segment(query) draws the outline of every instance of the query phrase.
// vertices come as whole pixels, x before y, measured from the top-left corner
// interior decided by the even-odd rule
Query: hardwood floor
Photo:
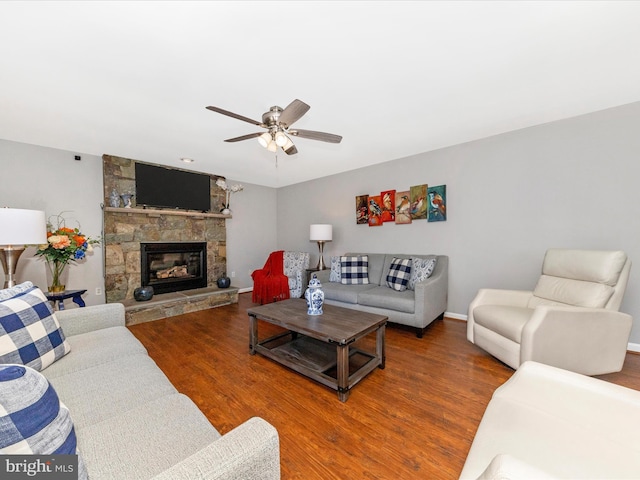
[[[373,371],[353,389],[347,402],[341,404],[335,392],[259,355],[249,355],[249,330],[246,309],[251,306],[251,294],[241,294],[236,304],[131,326],[131,330],[147,348],[150,355],[176,387],[192,399],[220,432],[224,434],[252,416],[260,416],[276,427],[280,437],[282,479],[454,479],[458,477],[482,415],[493,391],[513,374],[512,370],[467,341],[465,322],[446,318],[435,322],[425,330],[424,338],[418,339],[413,332],[391,326],[386,329],[386,369]],[[628,354],[623,372],[600,377],[606,380],[640,390],[640,355]],[[260,336],[277,327],[260,323]]]

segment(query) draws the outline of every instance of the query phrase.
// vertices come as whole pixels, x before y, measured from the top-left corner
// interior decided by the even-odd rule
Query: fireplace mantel
[[[121,214],[126,214],[130,215],[135,214],[141,214],[153,217],[156,217],[164,215],[181,216],[186,216],[196,218],[232,218],[232,216],[218,213],[205,213],[201,212],[177,210],[163,209],[135,208],[113,207],[104,207],[104,212],[111,212]]]

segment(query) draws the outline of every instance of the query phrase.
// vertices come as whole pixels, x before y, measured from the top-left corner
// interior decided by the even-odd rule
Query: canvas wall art
[[[412,220],[427,219],[427,194],[428,184],[412,186],[410,188],[410,198],[411,204],[410,211]]]
[[[446,185],[438,185],[440,186],[428,187],[428,199],[429,203],[428,210],[428,222],[446,221],[447,217],[446,206]]]
[[[380,226],[383,224],[382,220],[381,195],[374,196],[368,196],[369,208],[369,215],[368,222],[369,226]]]
[[[369,195],[361,195],[355,197],[356,209],[356,224],[368,224],[369,212],[368,201]]]
[[[411,216],[411,212],[410,191],[403,191],[399,192],[396,192],[395,211],[395,224],[410,224],[412,221]]]
[[[387,190],[380,193],[382,203],[381,206],[382,212],[381,216],[382,222],[395,222],[395,190]]]

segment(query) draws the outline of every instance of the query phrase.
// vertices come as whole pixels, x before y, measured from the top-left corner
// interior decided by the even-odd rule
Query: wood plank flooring
[[[458,477],[482,415],[493,391],[513,374],[512,370],[467,341],[465,322],[447,318],[435,322],[425,331],[424,338],[418,339],[413,332],[389,326],[386,335],[386,369],[373,371],[353,389],[347,402],[341,404],[335,392],[259,355],[249,355],[249,330],[246,309],[251,306],[251,293],[239,295],[239,303],[141,324],[129,327],[178,390],[190,397],[223,435],[252,416],[260,416],[276,427],[280,435],[282,479],[454,479]],[[600,377],[606,380],[640,390],[640,355],[628,354],[623,372]],[[261,322],[260,336],[276,328]]]

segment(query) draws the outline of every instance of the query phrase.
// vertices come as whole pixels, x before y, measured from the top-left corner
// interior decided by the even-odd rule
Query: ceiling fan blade
[[[263,134],[263,132],[258,132],[250,134],[249,134],[224,140],[226,142],[236,142],[246,140],[253,138],[255,138]]]
[[[342,136],[323,132],[314,131],[297,129],[298,130],[289,130],[288,133],[293,136],[332,143],[340,143],[342,139]]]
[[[207,106],[206,109],[237,119],[259,126],[266,128],[266,125],[261,122],[243,116],[223,109],[213,106]]]
[[[304,115],[310,108],[310,106],[303,102],[295,98],[282,112],[278,120],[286,128],[290,127],[290,126]]]
[[[293,144],[287,149],[285,151],[283,147],[284,152],[288,155],[292,155],[298,153],[297,148]]]

